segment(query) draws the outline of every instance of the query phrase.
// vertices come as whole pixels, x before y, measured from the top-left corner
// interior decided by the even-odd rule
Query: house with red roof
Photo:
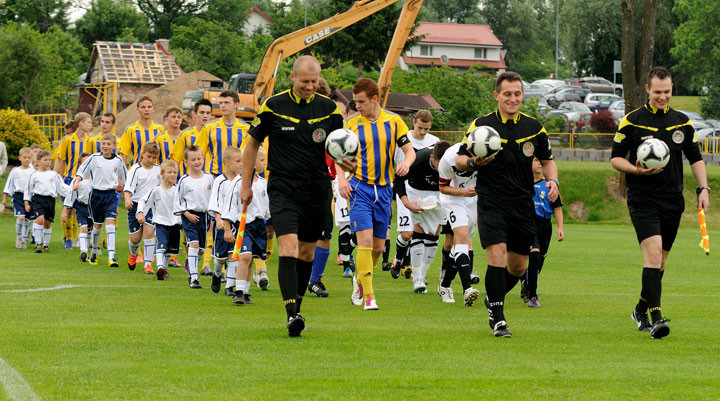
[[[252,7],[248,12],[248,19],[244,25],[242,29],[244,34],[248,37],[257,32],[266,34],[270,34],[270,26],[276,22],[265,13],[257,7]]]
[[[505,51],[502,42],[494,35],[489,25],[424,22],[420,22],[415,36],[420,38],[419,42],[408,50],[399,61],[400,67],[407,71],[409,65],[414,65],[419,69],[428,68],[432,65],[447,65],[451,67],[464,70],[476,65],[482,69],[491,72],[503,72],[507,67],[504,59]]]

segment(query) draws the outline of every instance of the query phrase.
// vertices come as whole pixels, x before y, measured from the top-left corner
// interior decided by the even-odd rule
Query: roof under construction
[[[150,84],[163,85],[179,77],[183,72],[171,56],[161,44],[157,43],[152,44],[125,42],[97,41],[94,45],[85,81],[89,83],[108,82]]]

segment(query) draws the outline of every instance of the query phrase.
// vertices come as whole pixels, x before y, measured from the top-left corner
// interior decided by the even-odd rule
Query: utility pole
[[[559,0],[556,0],[556,35],[555,58],[555,79],[559,79],[558,71],[559,49]]]

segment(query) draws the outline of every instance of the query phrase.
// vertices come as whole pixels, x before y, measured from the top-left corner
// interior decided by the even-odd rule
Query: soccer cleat
[[[167,270],[163,267],[161,267],[157,269],[157,271],[156,275],[158,280],[163,280],[165,279],[165,275],[167,272]]]
[[[64,241],[64,248],[67,249],[72,249],[72,240],[68,239],[67,239],[65,240]]]
[[[219,293],[221,286],[221,277],[214,274],[213,273],[211,284],[211,288],[212,292],[217,293]]]
[[[491,329],[494,329],[495,323],[493,315],[493,312],[490,306],[489,299],[487,296],[484,299],[484,304],[488,312],[489,318],[489,325]]]
[[[263,291],[267,291],[269,286],[269,279],[265,270],[261,270],[259,274],[258,273],[259,279],[257,285]]]
[[[192,289],[200,289],[202,288],[200,284],[198,279],[197,279],[190,281],[189,287]]]
[[[410,279],[412,276],[412,267],[410,266],[406,266],[403,273],[405,278],[408,279]]]
[[[352,278],[353,274],[352,275],[352,271],[350,267],[348,267],[344,269],[343,276],[341,277],[348,278]]]
[[[290,337],[300,337],[302,332],[305,328],[305,320],[300,314],[296,314],[296,315],[289,317],[287,323],[287,327],[288,333]]]
[[[130,254],[128,257],[128,261],[127,262],[129,270],[133,271],[136,267],[136,265],[138,258],[139,255],[134,255]]]
[[[537,296],[530,298],[527,302],[527,306],[530,308],[541,308],[541,304],[540,304]]]
[[[245,305],[250,305],[254,303],[250,300],[250,294],[244,294]]]
[[[22,249],[23,245],[23,242],[21,238],[16,238],[15,247],[18,249]]]
[[[382,271],[389,271],[392,267],[393,266],[392,263],[388,262],[382,262],[381,268],[382,266]]]
[[[235,287],[233,286],[229,287],[226,287],[225,290],[225,295],[228,296],[233,297],[235,293]]]
[[[315,293],[318,297],[328,297],[329,293],[326,289],[324,285],[321,281],[317,281],[309,284],[308,289],[311,293]]]
[[[88,258],[87,252],[81,252],[80,254],[80,258],[81,262],[87,262]]]
[[[168,267],[181,267],[181,265],[177,259],[177,258],[173,256],[174,257],[170,257],[168,261]]]
[[[498,322],[494,325],[493,331],[493,335],[496,337],[508,338],[512,337],[512,334],[508,328],[506,321],[503,320]]]
[[[470,276],[471,280],[471,284],[478,284],[480,281],[480,277],[473,271]]]
[[[463,293],[464,302],[466,307],[470,307],[473,306],[474,302],[479,298],[479,291],[476,289],[472,287],[468,287]]]
[[[443,287],[439,284],[437,291],[440,296],[443,303],[453,303],[455,302],[452,289],[448,287]]]
[[[209,266],[204,266],[200,273],[200,275],[205,276],[209,276],[213,275],[213,273]]]
[[[670,332],[670,328],[666,323],[670,319],[659,319],[653,323],[650,331],[652,339],[660,339],[667,336]]]
[[[222,273],[221,276],[221,283],[226,283],[227,279],[225,273]]]
[[[631,316],[632,320],[637,324],[639,331],[650,332],[652,327],[647,312],[638,312],[637,309],[633,309]]]
[[[36,244],[35,247],[35,253],[42,253],[42,246],[40,244]]]
[[[399,278],[400,274],[401,274],[401,270],[399,262],[395,262],[397,263],[394,263],[390,270],[390,273],[392,278],[395,279]]]
[[[189,274],[189,269],[188,260],[186,259],[185,261],[184,268],[183,272]]]
[[[244,305],[245,303],[245,297],[242,291],[238,291],[234,293],[232,301],[235,305]]]
[[[49,246],[43,246],[42,248],[42,252],[45,253],[51,252],[50,251],[50,250]]]
[[[379,309],[377,305],[376,300],[370,296],[367,296],[364,303],[364,310],[377,310]]]
[[[119,265],[116,258],[113,258],[108,260],[108,265],[109,267],[113,267],[117,268]]]
[[[413,291],[416,293],[420,294],[427,293],[426,283],[425,285],[424,279],[414,279],[413,282]]]
[[[97,265],[97,254],[92,254],[88,263],[91,265]]]
[[[153,274],[155,273],[153,268],[151,264],[147,264],[144,266],[144,270],[145,274]]]
[[[358,306],[362,305],[363,297],[363,289],[362,284],[357,281],[357,275],[353,275],[352,280],[353,287],[353,291],[351,296],[351,300],[352,304]]]

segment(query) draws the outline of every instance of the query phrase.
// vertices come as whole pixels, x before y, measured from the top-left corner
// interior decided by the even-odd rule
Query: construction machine
[[[252,121],[265,98],[273,94],[276,78],[281,61],[365,18],[395,3],[400,0],[361,0],[356,2],[346,11],[319,22],[276,39],[267,49],[257,74],[242,73],[233,75],[229,83],[213,82],[204,90],[186,92],[182,108],[187,111],[198,99],[205,98],[213,102],[213,115],[220,115],[217,98],[223,89],[230,89],[238,92],[241,101],[235,116]],[[400,56],[420,10],[423,0],[405,0],[395,31],[378,80],[381,103],[384,107],[391,84],[391,78]]]

